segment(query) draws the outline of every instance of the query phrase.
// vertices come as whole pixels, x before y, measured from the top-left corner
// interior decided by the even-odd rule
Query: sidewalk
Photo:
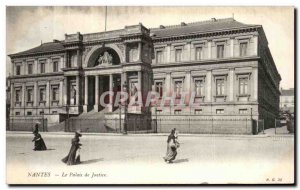
[[[273,136],[280,137],[290,137],[294,138],[294,134],[277,134],[270,132],[272,131],[265,130],[265,133],[260,133],[257,135],[236,134],[187,134],[179,133],[180,136],[203,137],[229,137],[248,138],[258,138],[275,137]],[[167,136],[170,134],[168,133],[136,133],[138,134],[132,133],[125,134],[119,133],[86,133],[82,132],[83,135],[90,136]],[[75,132],[40,132],[41,134],[46,135],[60,135],[73,136]],[[32,134],[32,132],[26,131],[6,131],[6,134]]]

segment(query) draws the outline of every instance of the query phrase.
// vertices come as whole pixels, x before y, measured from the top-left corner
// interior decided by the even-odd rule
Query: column
[[[39,64],[38,59],[35,59],[34,63],[35,61],[35,73],[38,74],[39,72]]]
[[[234,57],[234,38],[231,38],[230,41],[230,57]]]
[[[50,81],[47,81],[46,86],[46,106],[49,107],[50,105],[51,98],[50,95]]]
[[[142,42],[139,42],[138,45],[138,55],[139,57],[138,61],[142,61]]]
[[[25,107],[26,104],[25,99],[25,83],[23,83],[22,86],[22,107]],[[25,114],[25,113],[24,112],[24,114]]]
[[[79,79],[79,75],[77,75],[76,78],[76,89],[77,87],[76,94],[76,106],[80,105],[80,99],[79,101],[80,95],[79,97],[80,93],[80,88]]]
[[[97,113],[99,110],[99,77],[97,74],[95,77],[95,102],[94,109]]]
[[[12,60],[11,65],[11,76],[14,76],[15,74],[15,67],[14,69],[15,64]]]
[[[64,88],[63,93],[64,101],[64,105],[67,105],[68,103],[67,99],[68,97],[67,93],[68,89],[67,91],[68,87],[67,89],[68,85],[68,79],[66,76],[64,79],[64,86],[63,90]]]
[[[142,91],[142,71],[138,71],[138,91]]]
[[[81,50],[77,49],[77,67],[81,67],[81,60],[80,55],[80,51]]]
[[[253,54],[251,54],[257,56],[258,54],[258,36],[256,35],[254,36],[253,37]]]
[[[166,82],[165,80],[166,90],[166,94],[167,96],[171,95],[172,91],[171,90],[171,73],[169,72],[170,73],[166,73],[166,80],[165,78]]]
[[[207,48],[208,46],[208,52],[207,50],[208,54],[208,59],[211,59],[212,57],[212,41],[210,40],[209,39],[208,44]]]
[[[258,69],[257,67],[253,67],[252,69],[252,73],[253,77],[252,76],[253,80],[253,91],[252,89],[253,95],[253,100],[256,101],[257,101],[258,91]]]
[[[185,81],[185,91],[187,94],[185,98],[185,103],[188,104],[189,104],[189,102],[191,94],[191,72],[189,71],[186,72]]]
[[[166,51],[166,61],[167,63],[171,62],[171,44],[167,44]]]
[[[38,102],[38,83],[39,82],[35,81],[34,86],[34,105],[35,107],[39,105]]]
[[[113,76],[111,73],[109,76],[109,89],[110,93],[114,92],[113,91]],[[109,96],[109,102],[110,106],[109,107],[109,111],[112,112],[113,110],[113,95],[111,94]]]
[[[46,64],[45,69],[46,74],[47,73],[52,72],[51,66],[52,64],[51,65],[52,62],[50,58],[48,58],[45,64]]]
[[[205,98],[206,102],[211,102],[212,100],[211,101],[212,92],[211,94],[212,90],[212,71],[210,70],[208,70],[206,76],[206,89],[205,87],[206,91],[206,95]]]
[[[15,103],[13,102],[15,102],[14,91],[15,91],[14,87],[14,83],[11,82],[10,93],[11,94],[10,97],[11,108],[14,108],[15,107]]]
[[[63,80],[60,80],[59,91],[60,91],[59,104],[61,106],[63,106]]]
[[[186,59],[184,60],[189,61],[191,61],[191,42],[189,41],[186,46],[187,46],[187,48]]]
[[[121,88],[123,91],[123,85],[125,82],[126,81],[127,83],[127,73],[125,72],[124,71],[121,75]]]
[[[229,101],[233,101],[234,99],[234,70],[232,69],[230,69],[229,74]]]
[[[88,76],[85,76],[85,92],[84,105],[88,105]]]

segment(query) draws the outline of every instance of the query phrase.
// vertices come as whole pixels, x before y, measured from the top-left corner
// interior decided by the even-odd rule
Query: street
[[[33,151],[32,134],[8,132],[6,156],[7,160],[7,183],[42,183],[57,184],[71,183],[108,184],[165,183],[189,183],[196,184],[207,183],[211,184],[220,183],[292,183],[294,179],[294,135],[270,136],[222,135],[180,135],[179,140],[181,144],[177,157],[173,164],[167,164],[163,160],[167,147],[167,135],[135,135],[83,134],[80,141],[83,145],[80,153],[82,165],[66,166],[61,160],[70,150],[73,134],[55,133],[41,133],[48,149],[47,151]]]

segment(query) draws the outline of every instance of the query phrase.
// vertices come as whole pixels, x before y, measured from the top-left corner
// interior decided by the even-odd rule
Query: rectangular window
[[[162,113],[162,110],[156,110],[156,114],[159,115],[163,114]]]
[[[40,115],[44,115],[44,111],[40,111],[39,113]]]
[[[20,75],[21,73],[21,65],[16,65],[16,75]]]
[[[52,100],[54,101],[58,101],[59,99],[59,92],[58,87],[53,87],[52,90]]]
[[[163,51],[157,51],[156,54],[156,63],[163,63],[164,62],[163,59]]]
[[[181,62],[182,54],[182,49],[176,49],[175,52],[175,62]]]
[[[239,94],[242,95],[247,95],[248,93],[248,78],[246,77],[244,78],[239,78]]]
[[[40,101],[45,101],[46,99],[46,95],[45,88],[41,88],[40,91],[39,95],[40,93]]]
[[[20,114],[20,112],[15,112],[15,115],[19,116]]]
[[[203,59],[203,48],[201,47],[196,47],[196,48],[195,52],[196,60],[200,60]]]
[[[21,90],[16,90],[15,93],[15,101],[17,102],[21,102]]]
[[[181,97],[182,89],[182,85],[183,87],[182,81],[175,81],[175,89],[174,89],[176,94],[176,98],[180,98]]]
[[[244,43],[240,43],[240,56],[246,56],[247,54],[247,49],[248,43],[246,42],[242,42]]]
[[[27,115],[31,116],[29,115],[32,115],[32,113],[33,112],[29,111],[28,110]]]
[[[224,58],[224,45],[217,45],[217,58]]]
[[[31,89],[27,89],[27,102],[32,102],[33,100],[33,90]]]
[[[202,109],[195,109],[194,112],[194,114],[202,114]]]
[[[163,96],[163,82],[155,82],[155,88],[156,92],[160,95],[158,96],[161,97]]]
[[[204,96],[204,80],[195,80],[195,96],[198,97]]]
[[[52,111],[52,114],[57,114],[59,112],[55,111]]]
[[[216,82],[216,95],[225,95],[225,80],[223,79],[217,79]]]
[[[174,113],[175,115],[179,115],[181,112],[181,110],[175,110]]]
[[[247,114],[247,109],[239,109],[239,114]]]
[[[45,73],[45,62],[41,62],[40,65],[40,73]]]
[[[224,109],[216,109],[216,114],[224,114]]]
[[[53,72],[58,72],[58,61],[53,61]]]
[[[33,74],[33,64],[28,64],[28,74]]]

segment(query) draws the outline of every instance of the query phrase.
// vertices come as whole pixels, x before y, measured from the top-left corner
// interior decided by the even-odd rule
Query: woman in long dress
[[[34,149],[32,150],[37,151],[47,150],[47,148],[43,139],[39,133],[37,132],[35,133],[34,134],[34,139],[31,141],[34,142]]]
[[[179,146],[179,142],[178,144],[177,137],[178,137],[176,131],[175,127],[171,132],[169,136],[168,135],[167,144],[167,152],[165,157],[164,158],[165,162],[170,163],[172,163],[175,159],[177,155],[177,149]]]
[[[68,155],[62,159],[62,162],[66,163],[67,165],[71,165],[80,164],[80,159],[79,155],[76,159],[76,154],[78,149],[80,149],[80,145],[81,146],[83,145],[79,143],[80,139],[78,138],[82,136],[82,135],[79,131],[75,132],[75,136],[72,140],[71,143],[72,145]]]

